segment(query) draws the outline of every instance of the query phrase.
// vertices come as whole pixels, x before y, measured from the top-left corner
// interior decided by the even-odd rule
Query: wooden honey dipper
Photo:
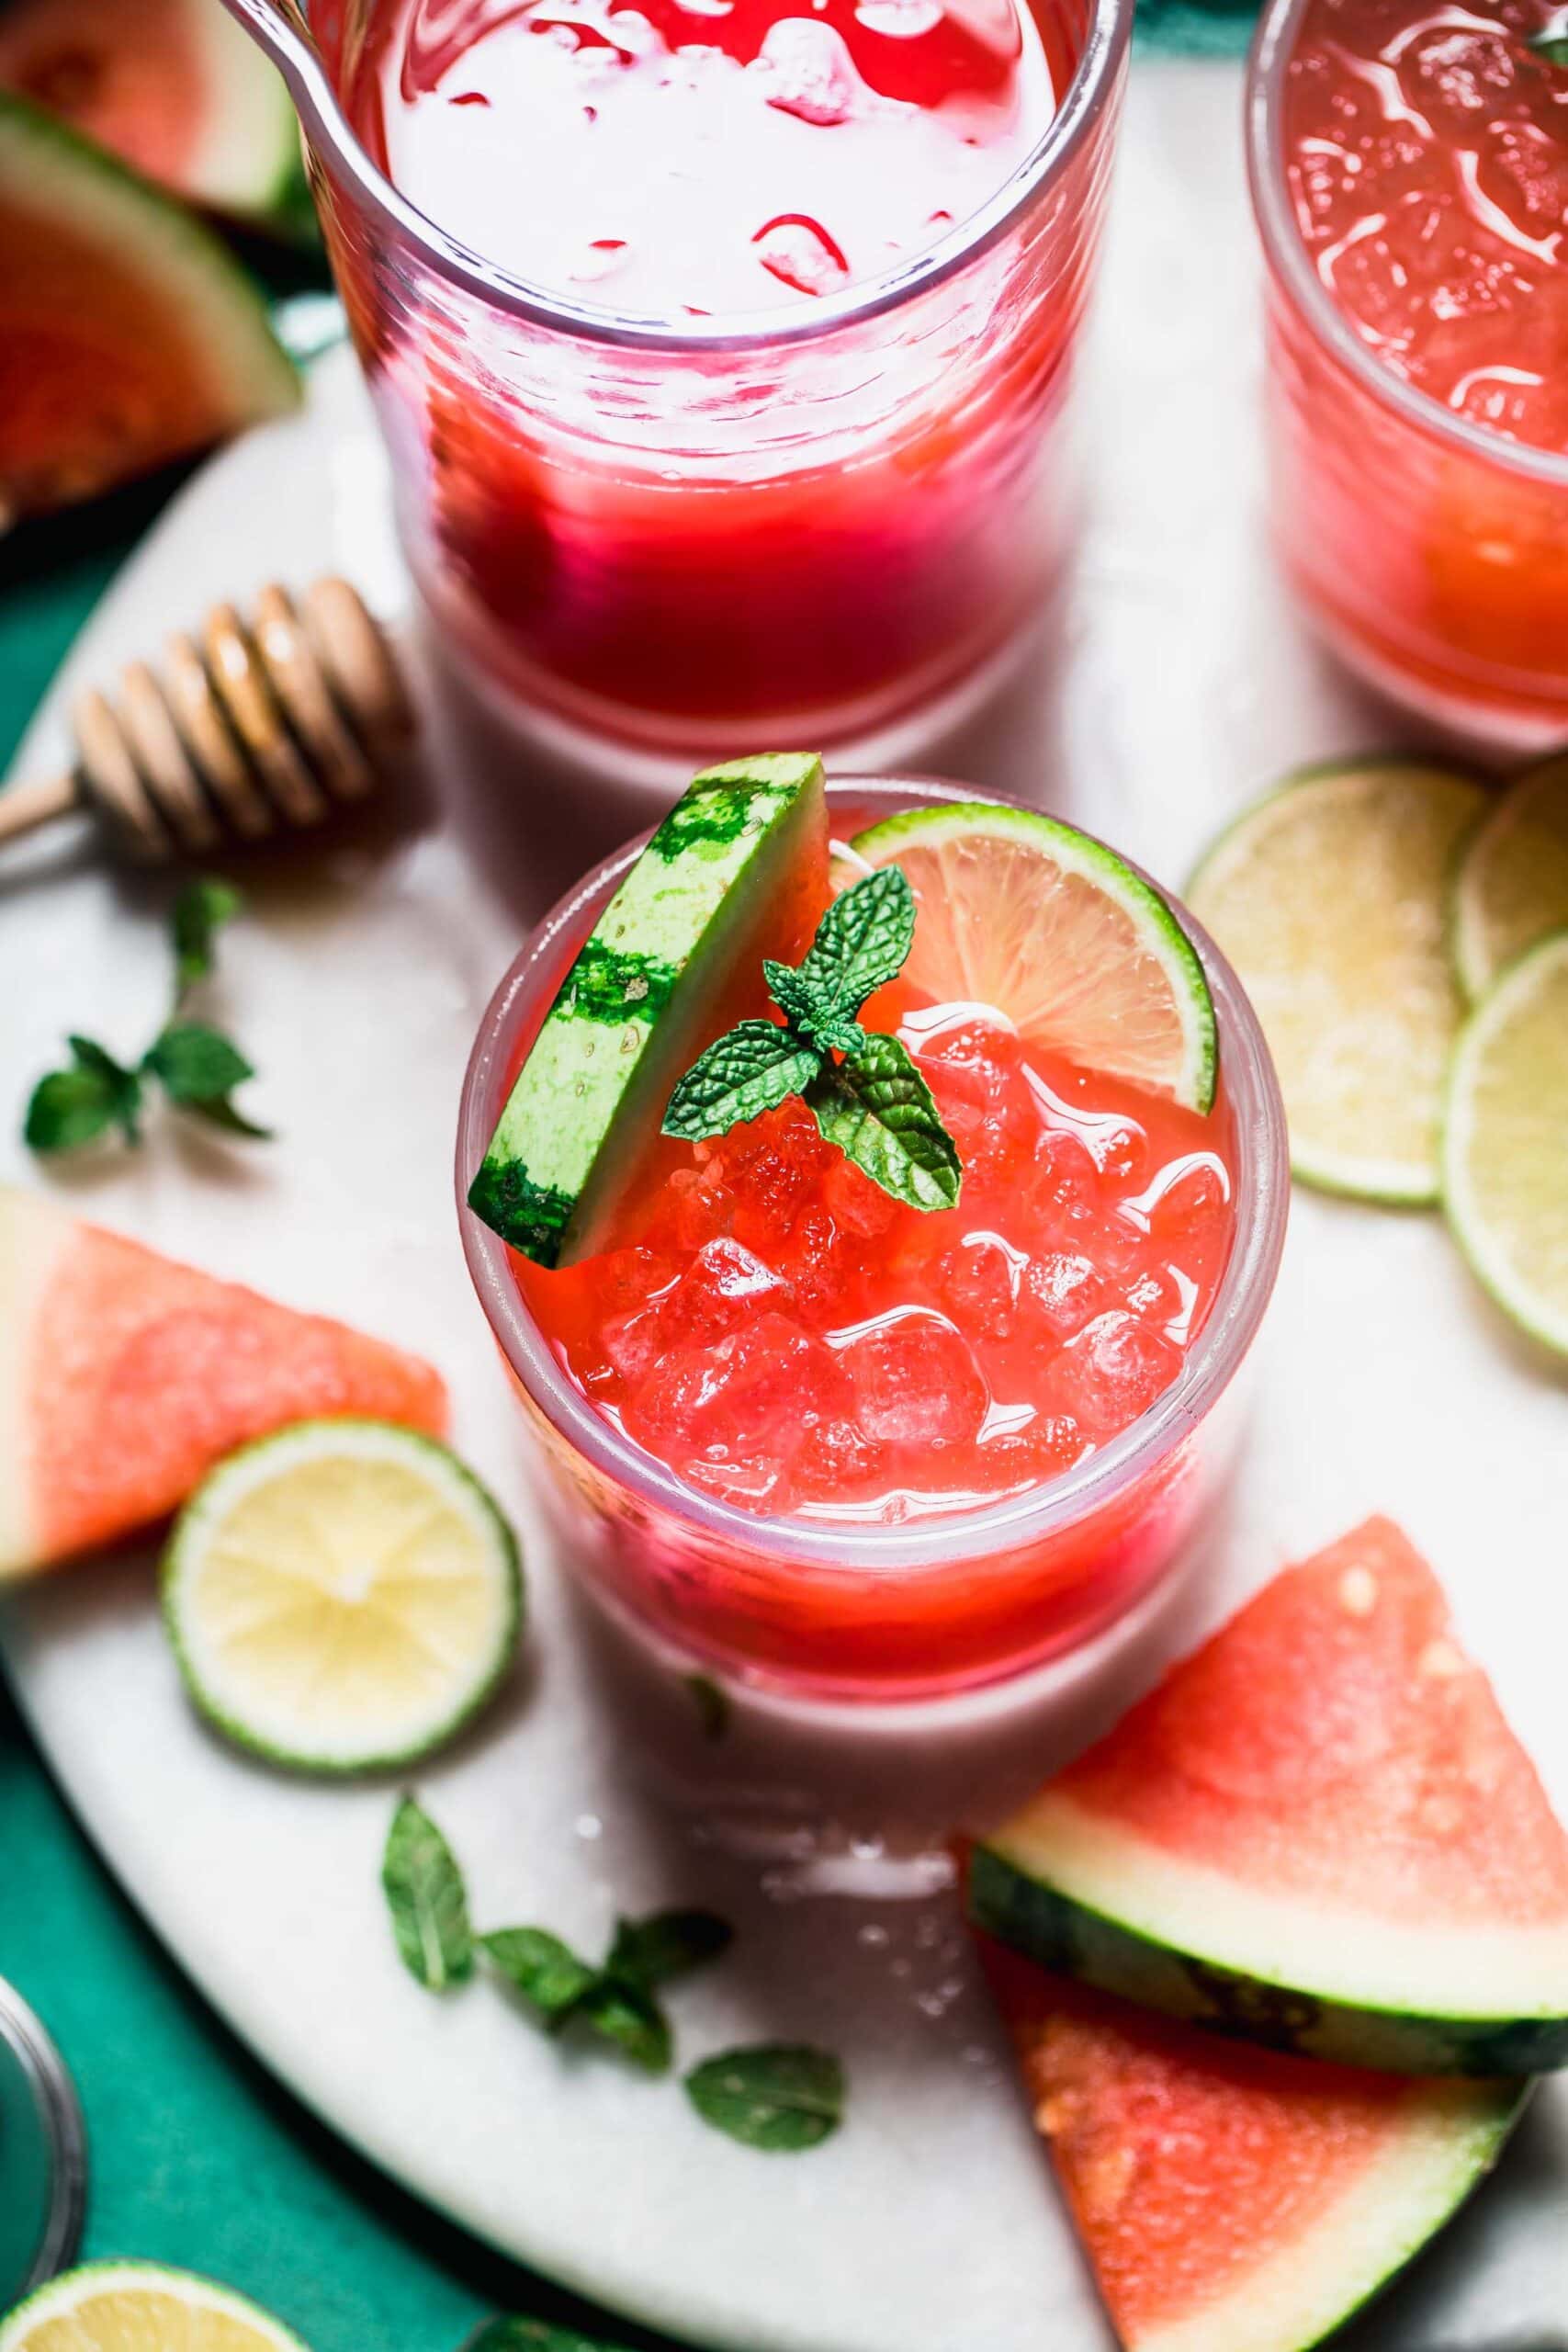
[[[229,603],[211,608],[197,637],[179,633],[168,639],[159,672],[138,661],[122,671],[114,697],[94,689],[77,696],[71,711],[78,763],[66,775],[0,791],[0,845],[72,811],[85,810],[103,824],[121,849],[146,863],[206,853],[226,843],[260,842],[280,830],[310,826],[373,791],[386,761],[413,732],[414,716],[393,646],[354,587],[326,576],[295,597],[276,582],[259,592],[247,624]]]

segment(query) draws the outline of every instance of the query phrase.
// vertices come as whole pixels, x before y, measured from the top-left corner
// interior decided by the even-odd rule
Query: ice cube
[[[836,1336],[831,1344],[853,1387],[855,1418],[863,1433],[874,1441],[916,1446],[957,1444],[976,1437],[989,1404],[988,1390],[964,1339],[944,1315],[914,1307]]]
[[[1124,1309],[1112,1309],[1097,1317],[1063,1351],[1051,1369],[1046,1385],[1052,1410],[1071,1414],[1088,1436],[1103,1441],[1129,1426],[1168,1385],[1181,1366],[1181,1352],[1145,1322]]]
[[[934,1272],[937,1294],[957,1325],[976,1338],[1004,1340],[1011,1335],[1016,1322],[1021,1277],[1028,1262],[1024,1255],[994,1233],[973,1233],[938,1260]]]
[[[1027,1323],[1060,1344],[1083,1329],[1105,1301],[1106,1287],[1094,1263],[1084,1253],[1054,1251],[1029,1261],[1022,1276],[1022,1306]]]
[[[819,19],[792,17],[773,23],[747,72],[765,84],[768,105],[820,127],[844,122],[853,114],[862,85],[846,42],[837,29]]]
[[[841,1403],[844,1383],[831,1354],[792,1318],[767,1311],[711,1345],[682,1350],[659,1359],[627,1401],[625,1419],[630,1434],[677,1464],[699,1457],[729,1459],[765,1453],[787,1463],[798,1449],[808,1412],[829,1413]]]

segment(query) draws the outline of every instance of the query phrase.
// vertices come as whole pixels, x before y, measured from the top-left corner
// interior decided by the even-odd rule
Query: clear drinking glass
[[[852,1527],[801,1519],[763,1519],[698,1493],[598,1415],[566,1374],[524,1301],[506,1246],[466,1208],[466,1191],[489,1141],[525,1045],[541,1021],[575,952],[642,844],[636,841],[599,866],[548,914],[503,978],[483,1018],[464,1082],[457,1154],[457,1195],[465,1253],[481,1304],[544,1454],[547,1491],[570,1560],[615,1617],[687,1663],[796,1700],[861,1702],[940,1698],[1003,1682],[1091,1640],[1177,1570],[1213,1506],[1226,1473],[1237,1424],[1233,1383],[1257,1335],[1279,1268],[1289,1193],[1284,1120],[1273,1068],[1254,1012],[1233,971],[1190,916],[1181,916],[1203,958],[1218,1016],[1223,1088],[1231,1117],[1235,1230],[1231,1258],[1210,1314],[1172,1386],[1122,1435],[1052,1483],[986,1507],[914,1524]],[[846,833],[918,802],[975,799],[973,789],[929,780],[846,780],[829,790],[836,832]]]
[[[1247,95],[1247,135],[1253,204],[1267,264],[1267,419],[1272,530],[1287,573],[1309,617],[1348,666],[1421,717],[1496,749],[1527,752],[1557,745],[1568,733],[1568,458],[1492,433],[1393,376],[1363,343],[1325,288],[1298,232],[1287,178],[1284,145],[1285,83],[1307,0],[1273,0],[1262,17],[1253,50]]]
[[[1075,517],[1077,481],[1066,411],[1074,355],[1103,217],[1134,0],[1032,0],[1061,101],[1043,138],[992,199],[924,254],[845,292],[794,309],[661,323],[547,292],[494,268],[403,201],[351,130],[355,91],[374,64],[375,0],[316,0],[308,34],[291,0],[227,0],[282,67],[299,111],[332,261],[390,452],[400,535],[421,594],[465,670],[515,715],[540,710],[581,731],[694,753],[750,741],[838,742],[929,708],[933,725],[998,666],[1060,572]]]

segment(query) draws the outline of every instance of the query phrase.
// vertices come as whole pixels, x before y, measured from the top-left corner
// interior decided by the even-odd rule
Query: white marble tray
[[[674,2004],[688,2053],[765,2033],[831,2041],[853,2080],[849,2128],[809,2158],[764,2161],[703,2130],[677,2094],[547,2044],[486,1988],[443,2005],[419,1993],[393,1959],[375,1883],[389,1792],[296,1786],[209,1743],[182,1704],[140,1558],[77,1571],[6,1605],[3,1644],[26,1711],[81,1816],[135,1899],[220,2011],[304,2100],[409,2186],[522,2259],[692,2341],[761,2352],[1102,2352],[1108,2341],[942,1894],[859,1894],[787,1849],[747,1867],[649,1799],[590,1668],[531,1500],[522,1437],[461,1271],[448,1163],[458,1077],[481,1004],[532,916],[579,856],[562,805],[542,811],[519,763],[499,801],[467,748],[441,740],[441,820],[265,876],[224,955],[232,1021],[265,1076],[255,1100],[286,1140],[253,1156],[164,1137],[137,1158],[51,1179],[81,1209],[197,1261],[426,1349],[452,1377],[460,1442],[525,1526],[535,1600],[532,1667],[482,1733],[422,1781],[468,1866],[482,1920],[541,1919],[592,1943],[617,1905],[712,1899],[742,1921],[741,1947]],[[1172,880],[1230,808],[1289,763],[1391,738],[1389,727],[1331,676],[1283,613],[1258,541],[1254,265],[1240,168],[1235,68],[1140,62],[1134,75],[1089,414],[1094,511],[1065,659],[944,763],[1080,815]],[[1475,1299],[1437,1223],[1298,1198],[1249,1451],[1202,1613],[1375,1507],[1400,1516],[1448,1579],[1468,1634],[1567,1810],[1568,1402]],[[231,450],[175,503],[90,627],[22,755],[28,769],[62,752],[62,690],[155,644],[212,595],[339,566],[395,613],[407,592],[387,527],[381,464],[344,356],[321,370],[309,413]],[[39,846],[0,875],[0,1175],[37,1181],[15,1136],[21,1094],[71,1025],[133,1040],[156,1017],[165,978],[157,926],[100,868]],[[1363,2335],[1370,2352],[1547,2352],[1568,2339],[1568,2098],[1541,2098],[1502,2177]],[[601,803],[580,803],[583,831],[629,829]]]

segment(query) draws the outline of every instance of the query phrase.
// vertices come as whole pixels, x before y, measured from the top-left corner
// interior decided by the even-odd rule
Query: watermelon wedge
[[[987,1972],[1015,2044],[1029,2098],[1110,2313],[1126,2352],[1308,2352],[1377,2293],[1427,2243],[1490,2169],[1529,2093],[1527,2084],[1421,2079],[1364,2072],[1225,2042],[1039,1970],[995,1946],[983,1947]]]
[[[969,1880],[976,1922],[1046,1964],[1218,2031],[1324,2058],[1418,2074],[1523,2075],[1568,2063],[1568,1840],[1483,1677],[1459,1648],[1437,1579],[1395,1526],[1374,1519],[1303,1565],[1283,1572],[1093,1747],[975,1850]]]
[[[27,102],[0,95],[0,526],[18,516],[90,496],[297,404],[299,377],[272,332],[260,295],[222,243],[178,204]]]
[[[28,1574],[164,1517],[186,1498],[214,1464],[239,1444],[305,1417],[367,1416],[438,1433],[446,1424],[446,1389],[437,1373],[422,1360],[321,1317],[302,1315],[75,1218],[43,1197],[0,1186],[0,1581]]]
[[[0,12],[0,89],[29,100],[178,197],[262,227],[297,218],[303,175],[297,119],[282,79],[219,0],[8,0]]]

